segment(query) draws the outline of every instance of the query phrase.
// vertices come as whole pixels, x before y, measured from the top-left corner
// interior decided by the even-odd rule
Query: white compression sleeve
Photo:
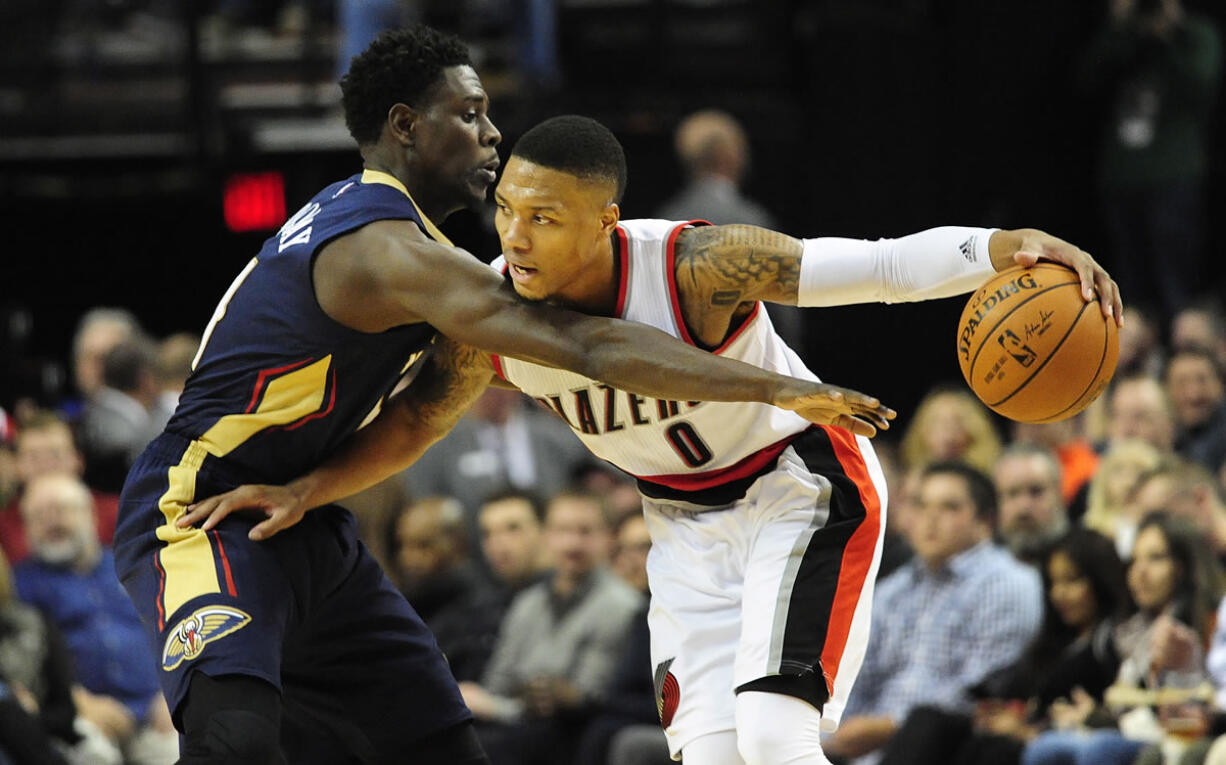
[[[873,302],[893,303],[942,298],[969,292],[980,286],[995,273],[989,255],[989,238],[996,229],[944,226],[895,239],[863,240],[830,237],[804,240],[798,291],[798,305],[808,307],[831,306]]]

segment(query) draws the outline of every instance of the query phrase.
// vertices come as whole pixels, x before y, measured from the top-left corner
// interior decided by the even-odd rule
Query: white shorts
[[[840,429],[811,428],[786,447],[775,467],[752,483],[743,498],[719,509],[679,500],[644,497],[644,511],[653,543],[647,564],[651,596],[649,619],[658,704],[673,760],[694,738],[735,729],[735,695],[743,686],[797,696],[823,708],[823,729],[834,730],[863,659],[869,633],[872,592],[880,555],[886,497],[883,474],[868,441]]]

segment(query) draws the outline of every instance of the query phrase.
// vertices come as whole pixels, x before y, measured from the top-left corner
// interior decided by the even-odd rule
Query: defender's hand
[[[878,429],[889,429],[891,419],[896,418],[896,412],[883,404],[876,398],[853,390],[820,383],[808,383],[797,380],[794,388],[790,386],[775,397],[772,403],[781,408],[796,412],[806,419],[816,424],[837,426],[848,430],[855,434],[870,437],[875,435]]]
[[[186,528],[203,520],[202,530],[209,531],[233,511],[250,511],[264,514],[267,518],[252,528],[247,536],[254,541],[263,540],[299,522],[307,510],[298,495],[285,486],[257,485],[245,485],[223,494],[206,499],[188,506],[188,512],[176,522],[179,528]]]
[[[1030,229],[1022,231],[1022,241],[1014,257],[1016,264],[1026,267],[1034,266],[1041,259],[1068,266],[1077,272],[1080,278],[1083,298],[1088,302],[1097,298],[1104,316],[1114,318],[1118,326],[1123,326],[1123,307],[1118,286],[1105,270],[1098,264],[1090,254],[1067,242],[1038,230]]]

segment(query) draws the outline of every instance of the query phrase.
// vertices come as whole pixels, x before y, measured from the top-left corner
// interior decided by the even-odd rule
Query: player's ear
[[[414,131],[419,114],[405,103],[396,103],[389,110],[387,120],[387,126],[398,143],[403,146],[411,146],[414,142]]]
[[[600,213],[601,231],[606,235],[611,235],[616,227],[620,219],[620,210],[618,204],[610,202]]]

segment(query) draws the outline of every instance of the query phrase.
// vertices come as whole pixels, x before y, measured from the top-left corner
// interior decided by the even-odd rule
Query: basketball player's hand
[[[876,398],[853,390],[831,385],[796,380],[795,384],[775,396],[772,403],[778,407],[795,412],[811,422],[822,425],[832,425],[846,429],[857,435],[873,437],[879,429],[889,429],[891,419],[896,418],[896,412],[883,404]]]
[[[1105,270],[1094,259],[1090,254],[1065,241],[1035,229],[1023,229],[1013,232],[1021,236],[1021,242],[1013,256],[1014,263],[1028,268],[1041,260],[1059,263],[1075,270],[1080,277],[1083,297],[1088,303],[1097,297],[1104,316],[1114,318],[1118,326],[1123,326],[1123,307],[1118,286]]]
[[[203,521],[201,529],[207,532],[232,512],[241,511],[266,516],[264,520],[253,527],[247,536],[254,541],[263,540],[299,522],[308,509],[298,494],[284,486],[260,485],[246,485],[222,494],[214,496],[188,506],[187,513],[177,521],[178,528],[187,528]]]

